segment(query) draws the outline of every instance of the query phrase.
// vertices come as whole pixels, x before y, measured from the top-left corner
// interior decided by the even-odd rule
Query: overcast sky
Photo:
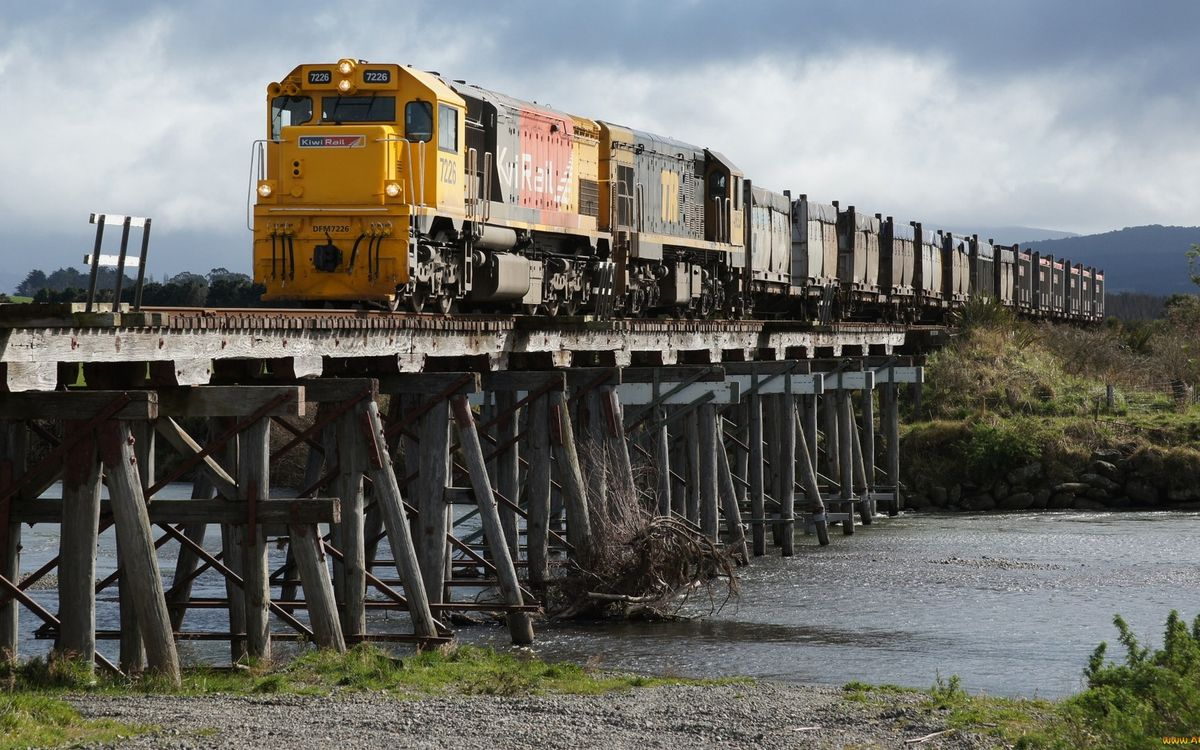
[[[3,0],[0,18],[0,253],[8,273],[78,263],[92,242],[87,217],[94,210],[154,217],[151,273],[249,267],[250,234],[245,226],[251,143],[265,134],[265,87],[301,63],[334,61],[342,57],[409,64],[583,115],[647,129],[721,151],[761,185],[938,225],[1039,227],[1088,233],[1142,224],[1200,225],[1200,2],[1080,0],[813,2],[479,2],[253,2],[248,0],[180,3]]]

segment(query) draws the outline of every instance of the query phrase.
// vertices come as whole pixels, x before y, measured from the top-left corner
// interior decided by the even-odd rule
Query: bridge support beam
[[[569,558],[585,563],[621,502],[650,517],[671,514],[718,544],[740,562],[769,553],[768,525],[781,555],[795,554],[797,521],[826,546],[831,519],[853,534],[857,512],[864,524],[874,521],[872,501],[889,497],[873,463],[886,452],[887,485],[899,484],[899,383],[920,382],[911,369],[888,364],[888,375],[821,361],[813,373],[808,362],[784,361],[542,371],[347,374],[347,363],[326,363],[325,377],[296,382],[265,369],[216,367],[212,385],[124,387],[119,368],[91,368],[119,389],[6,394],[0,403],[0,505],[0,615],[0,647],[17,647],[16,608],[27,608],[43,625],[37,636],[57,638],[57,649],[109,666],[96,647],[97,639],[123,640],[122,663],[129,672],[147,667],[171,674],[175,638],[229,638],[232,659],[269,658],[278,639],[295,636],[338,651],[358,640],[382,637],[431,645],[447,640],[446,616],[482,610],[503,613],[513,642],[529,643],[534,637],[530,616]],[[11,544],[23,523],[62,523],[61,556],[21,579]],[[95,595],[114,584],[124,590],[125,627],[96,631],[96,609],[112,599]],[[188,607],[227,607],[231,626],[221,633],[187,631]],[[56,617],[23,594],[58,566],[61,608]],[[121,569],[97,582],[95,545],[106,545],[116,512]],[[410,631],[383,634],[368,608],[405,610]],[[223,576],[224,597],[196,598],[193,582],[208,570]],[[111,473],[123,465],[113,501],[100,501],[100,457]],[[150,560],[177,550],[170,590]],[[161,492],[188,480],[191,500],[163,500]],[[156,435],[179,457],[153,466]],[[285,471],[281,460],[295,449],[308,452],[300,470]],[[42,496],[65,465],[62,499]],[[183,417],[205,420],[208,435],[192,438]],[[29,443],[49,460],[29,468],[24,458]],[[273,571],[268,564],[273,541],[288,547]],[[205,530],[221,530],[220,549],[206,550]],[[472,412],[471,398],[492,404],[485,420]],[[882,387],[878,427],[871,392]],[[110,438],[114,423],[136,439]],[[40,420],[70,424],[46,430]]]

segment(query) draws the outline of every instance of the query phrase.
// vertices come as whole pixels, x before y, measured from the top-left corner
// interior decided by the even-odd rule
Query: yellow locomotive
[[[254,279],[267,287],[264,299],[322,303],[367,303],[415,309],[513,310],[636,315],[654,310],[707,315],[716,311],[735,312],[746,300],[744,196],[751,195],[740,171],[715,152],[608,123],[575,116],[404,66],[343,59],[336,63],[302,65],[268,88],[268,137],[257,145],[254,217]]]

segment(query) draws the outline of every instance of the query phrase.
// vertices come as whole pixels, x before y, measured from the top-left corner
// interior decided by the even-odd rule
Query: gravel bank
[[[443,748],[495,750],[509,748],[681,748],[702,747],[785,748],[980,748],[992,746],[985,738],[953,732],[913,745],[904,742],[946,729],[940,718],[918,711],[919,696],[908,694],[877,696],[865,703],[844,700],[839,688],[759,683],[751,685],[654,687],[596,696],[550,695],[511,697],[462,696],[397,699],[379,694],[350,693],[334,697],[270,696],[84,696],[71,699],[85,716],[162,726],[162,732],[118,742],[118,748],[228,748],[252,750],[283,748]]]

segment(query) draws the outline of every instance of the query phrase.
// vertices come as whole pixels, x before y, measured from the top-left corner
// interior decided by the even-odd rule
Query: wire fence
[[[1113,383],[1093,392],[1095,420],[1145,433],[1171,432],[1162,416],[1169,414],[1189,415],[1200,403],[1195,385],[1181,380],[1118,384]]]

